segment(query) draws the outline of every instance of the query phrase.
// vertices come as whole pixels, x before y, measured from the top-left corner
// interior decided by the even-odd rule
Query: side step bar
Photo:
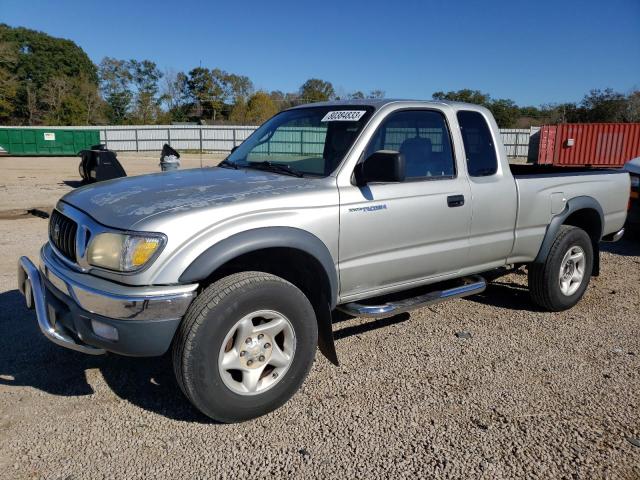
[[[603,242],[616,242],[622,238],[625,232],[625,231],[624,227],[618,231],[605,236],[602,239]]]
[[[460,279],[464,282],[461,286],[453,287],[448,289],[429,292],[421,295],[378,305],[371,305],[354,302],[336,306],[341,311],[352,316],[367,317],[381,317],[393,315],[417,309],[429,305],[439,303],[451,299],[464,297],[480,293],[485,290],[487,284],[485,279],[477,275]]]

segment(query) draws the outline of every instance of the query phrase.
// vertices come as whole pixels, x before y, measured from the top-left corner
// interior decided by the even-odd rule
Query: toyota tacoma
[[[55,344],[89,354],[113,353],[134,356],[160,356],[171,350],[176,379],[187,398],[204,414],[226,423],[254,418],[280,407],[299,389],[311,367],[317,348],[334,363],[338,362],[332,332],[332,314],[336,309],[354,316],[385,317],[443,300],[480,293],[495,273],[526,266],[532,301],[546,310],[559,311],[573,307],[585,293],[591,277],[599,272],[599,242],[617,240],[623,232],[630,190],[629,174],[621,170],[581,170],[509,164],[492,113],[480,106],[449,102],[370,100],[309,104],[280,112],[257,129],[217,167],[175,171],[111,180],[73,190],[60,199],[49,220],[49,241],[42,247],[38,267],[26,257],[19,259],[18,284],[36,315],[41,332]]]

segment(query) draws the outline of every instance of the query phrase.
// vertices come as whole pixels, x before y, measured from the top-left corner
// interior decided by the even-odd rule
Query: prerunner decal
[[[386,210],[388,205],[384,204],[380,204],[378,205],[374,205],[370,206],[360,207],[349,208],[349,212],[351,213],[356,212],[369,212],[373,211]]]
[[[367,111],[349,110],[344,111],[331,111],[326,114],[320,122],[337,121],[358,121]]]

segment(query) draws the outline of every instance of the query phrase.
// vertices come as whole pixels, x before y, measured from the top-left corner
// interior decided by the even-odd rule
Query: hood
[[[62,201],[80,209],[104,225],[119,228],[131,228],[134,224],[151,216],[170,211],[186,211],[213,207],[256,198],[283,194],[309,187],[313,180],[267,172],[245,169],[203,168],[174,171],[115,179],[83,187],[69,193],[63,197]]]

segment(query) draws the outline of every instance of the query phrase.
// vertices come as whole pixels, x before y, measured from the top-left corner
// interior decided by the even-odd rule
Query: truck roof
[[[462,108],[469,109],[485,109],[481,105],[445,100],[424,100],[402,99],[352,99],[350,100],[338,100],[305,104],[293,107],[290,109],[297,109],[311,106],[318,107],[333,106],[337,107],[352,106],[369,106],[378,109],[388,104],[394,103],[397,104],[403,104],[403,103],[415,105],[417,103],[426,106],[448,105],[458,109]]]

